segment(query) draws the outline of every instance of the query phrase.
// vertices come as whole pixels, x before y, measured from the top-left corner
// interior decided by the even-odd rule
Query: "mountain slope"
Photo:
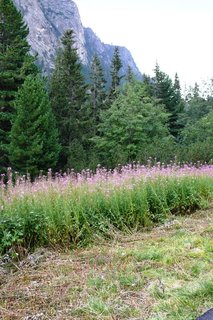
[[[96,35],[91,28],[84,28],[85,42],[86,45],[88,62],[91,63],[92,58],[94,54],[94,53],[98,55],[102,63],[102,65],[105,71],[106,77],[108,80],[110,71],[110,66],[114,52],[114,46],[108,44],[104,44]],[[121,70],[121,74],[126,74],[128,67],[129,65],[136,77],[140,79],[141,78],[141,74],[134,61],[128,49],[124,47],[118,46],[123,66]]]
[[[88,67],[91,61],[92,56],[96,53],[99,55],[105,70],[109,70],[112,56],[114,50],[114,46],[108,45],[101,42],[101,41],[90,28],[84,28],[82,24],[78,9],[74,1],[70,0],[18,0],[13,0],[17,8],[22,12],[24,19],[28,26],[30,31],[28,39],[34,54],[38,54],[38,60],[45,73],[50,73],[54,66],[54,59],[57,50],[60,45],[60,38],[66,29],[74,29],[76,37],[75,41],[79,56],[83,64]],[[134,74],[139,78],[142,76],[134,61],[129,51],[125,47],[120,47],[120,52],[124,73],[130,65]]]

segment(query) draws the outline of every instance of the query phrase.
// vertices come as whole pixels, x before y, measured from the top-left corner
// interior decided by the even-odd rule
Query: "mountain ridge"
[[[103,43],[91,28],[84,28],[82,24],[78,8],[74,1],[70,0],[60,0],[60,2],[55,0],[13,0],[14,3],[17,9],[21,11],[25,22],[28,26],[29,30],[28,40],[33,54],[37,54],[39,63],[46,74],[50,74],[54,67],[54,61],[57,51],[60,46],[60,39],[66,29],[67,30],[72,28],[75,34],[75,39],[77,51],[82,64],[88,68],[94,55],[97,54],[100,59],[106,74],[107,72],[109,77],[111,61],[115,46]],[[121,71],[124,75],[127,71],[129,65],[137,78],[142,78],[141,73],[137,67],[131,54],[127,48],[118,46],[123,66]]]

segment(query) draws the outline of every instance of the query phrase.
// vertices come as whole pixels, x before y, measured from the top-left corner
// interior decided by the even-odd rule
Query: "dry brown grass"
[[[80,249],[67,252],[40,250],[21,262],[6,268],[1,266],[0,273],[0,318],[4,320],[37,320],[52,319],[56,320],[81,319],[142,319],[150,320],[165,319],[193,319],[207,308],[213,305],[213,293],[212,288],[209,284],[213,277],[212,265],[213,259],[213,209],[204,210],[187,217],[177,217],[171,221],[150,231],[133,234],[128,236],[116,233],[113,241],[107,242],[99,241],[91,247],[86,249]]]

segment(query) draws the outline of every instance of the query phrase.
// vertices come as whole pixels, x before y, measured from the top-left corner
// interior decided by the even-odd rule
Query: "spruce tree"
[[[125,78],[126,82],[131,83],[135,80],[133,79],[135,79],[134,74],[131,67],[128,65],[126,77]]]
[[[51,81],[51,85],[50,96],[59,131],[59,135],[62,148],[59,161],[60,168],[72,167],[79,169],[78,165],[80,165],[80,158],[85,158],[85,153],[83,144],[84,140],[84,135],[86,128],[86,123],[85,125],[87,111],[85,106],[86,96],[86,87],[82,73],[82,66],[78,56],[76,46],[75,48],[74,33],[72,30],[67,30],[64,34],[61,41],[62,43],[62,47],[56,58],[55,65]]]
[[[182,130],[184,126],[182,117],[184,109],[184,101],[181,95],[181,88],[179,78],[177,73],[176,72],[173,88],[174,92],[173,97],[173,103],[175,106],[175,113],[173,114],[174,120],[174,129],[173,127],[174,136],[178,139],[180,138],[181,130]]]
[[[173,87],[175,91],[176,95],[176,98],[180,104],[181,100],[181,88],[179,78],[177,72],[175,75],[174,85]]]
[[[184,126],[193,125],[199,120],[213,110],[213,104],[211,98],[207,97],[208,98],[201,97],[199,86],[196,82],[193,88],[192,86],[189,90],[190,90],[185,98],[185,107],[182,113],[182,115],[181,119]]]
[[[118,47],[115,47],[113,56],[111,64],[111,86],[109,92],[109,99],[112,101],[114,101],[116,97],[117,97],[119,93],[119,89],[121,82],[121,80],[123,77],[120,73],[122,67],[122,63]]]
[[[20,12],[18,12],[11,0],[0,0],[0,172],[5,170],[10,164],[8,156],[8,148],[10,141],[10,136],[11,124],[14,112],[13,104],[15,95],[18,89],[22,84],[26,76],[27,69],[29,69],[29,50],[30,48],[27,42],[28,29],[22,19]]]
[[[90,81],[90,90],[91,112],[90,120],[92,121],[93,134],[96,134],[98,125],[100,120],[100,111],[104,109],[106,97],[106,91],[105,84],[106,86],[106,81],[104,78],[103,70],[99,59],[97,55],[95,55],[92,60],[91,66]]]
[[[57,162],[60,148],[58,140],[58,133],[56,126],[55,119],[50,104],[48,95],[45,89],[44,83],[39,75],[35,76],[29,75],[26,79],[23,85],[19,90],[15,102],[16,116],[11,130],[10,157],[12,167],[22,173],[30,173],[33,177],[38,174],[39,170],[46,170],[49,168],[54,168]]]
[[[180,90],[178,83],[178,77],[176,80],[175,87],[172,82],[172,81],[167,74],[161,71],[159,66],[157,63],[155,68],[154,89],[154,96],[158,99],[159,99],[162,104],[164,104],[166,110],[169,114],[169,119],[168,124],[170,133],[176,138],[178,137],[180,126],[178,123],[179,116],[181,105],[180,106],[181,101]]]

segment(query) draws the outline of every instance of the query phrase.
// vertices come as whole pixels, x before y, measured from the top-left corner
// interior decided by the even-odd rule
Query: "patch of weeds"
[[[213,255],[212,257],[213,251],[213,240],[206,239],[204,246],[205,254],[210,254],[212,261],[213,259]]]
[[[208,236],[209,235],[213,236],[213,224],[211,224],[211,225],[207,227],[203,233],[205,233],[203,234]]]
[[[144,260],[150,260],[161,261],[163,258],[164,257],[163,252],[162,252],[159,250],[154,248],[150,248],[141,252],[139,251],[133,251],[132,255],[134,256],[137,262],[140,262]]]
[[[92,266],[103,266],[107,264],[108,262],[108,258],[106,256],[102,255],[98,255],[98,257],[94,257],[90,259],[89,264]]]
[[[89,302],[88,301],[87,309],[90,314],[106,316],[110,315],[110,314],[112,311],[109,305],[99,298],[91,298]]]
[[[111,314],[112,311],[110,306],[101,299],[97,297],[93,297],[89,299],[88,303],[75,307],[70,310],[70,315],[75,319],[79,319],[79,317],[81,317],[80,319],[89,319],[93,320],[98,319],[104,319]]]
[[[186,229],[182,228],[178,229],[177,229],[173,236],[172,235],[172,239],[173,237],[177,238],[175,237],[180,238],[187,236],[188,232]]]
[[[137,290],[143,287],[144,285],[144,281],[142,277],[138,274],[132,273],[120,273],[118,276],[117,281],[118,279],[119,284],[122,289],[127,289],[131,288],[131,290]]]
[[[88,292],[90,297],[98,297],[102,299],[103,301],[107,300],[112,299],[115,297],[118,292],[118,288],[116,284],[110,279],[106,279],[101,276],[99,277],[97,277],[89,278],[87,282]]]
[[[159,303],[157,307],[157,311],[161,311],[166,312],[168,320],[178,319],[183,320],[187,319],[194,320],[198,315],[198,311],[203,305],[207,304],[211,305],[213,302],[213,277],[204,281],[197,282],[193,282],[178,289],[173,289],[167,292],[165,296],[163,301]]]
[[[103,278],[99,277],[95,278],[89,278],[87,282],[88,285],[96,288],[97,289],[103,288],[103,286],[105,282],[105,280]]]
[[[132,319],[134,317],[139,317],[140,315],[140,310],[137,308],[133,306],[126,305],[122,300],[120,303],[114,306],[113,307],[113,315],[115,318],[116,319]],[[114,319],[113,317],[112,319]]]
[[[197,277],[206,270],[206,269],[208,265],[207,263],[202,261],[197,261],[199,262],[194,263],[189,270],[189,272],[192,277]]]

